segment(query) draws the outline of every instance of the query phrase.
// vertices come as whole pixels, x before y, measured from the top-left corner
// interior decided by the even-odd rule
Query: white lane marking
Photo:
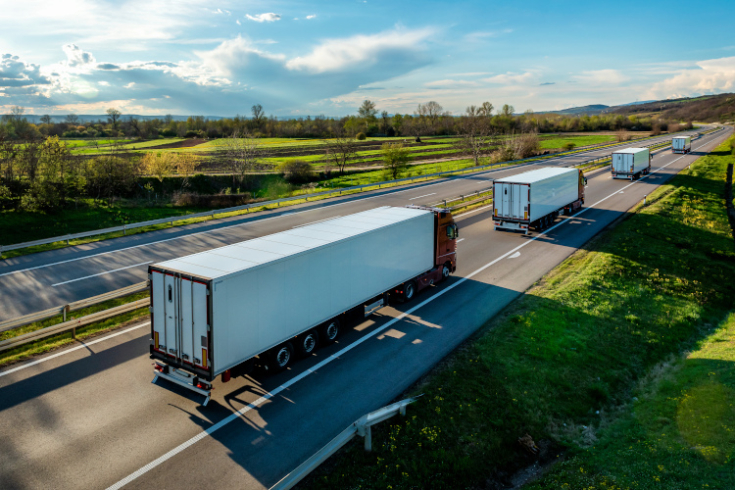
[[[436,194],[437,193],[433,193],[429,194],[411,198],[408,200],[413,200],[425,197],[431,196]]]
[[[571,220],[562,220],[561,222],[542,232],[476,270],[467,276],[448,286],[427,299],[352,343],[311,368],[306,370],[277,388],[237,411],[188,440],[121,480],[107,488],[107,490],[117,490],[150,471],[221,428],[238,419],[244,414],[252,410],[338,358],[416,311],[475,276],[543,236],[570,221]],[[615,192],[597,202],[589,207],[584,208],[574,216],[582,214],[602,202],[617,194],[619,190]],[[678,159],[656,170],[660,170],[674,163]],[[627,186],[635,185],[639,180]],[[652,172],[647,177],[656,172]]]
[[[462,239],[458,239],[457,242],[458,243],[466,239],[464,238],[460,238]]]
[[[154,261],[147,261],[140,263],[120,268],[91,275],[62,282],[54,284],[52,284],[52,288],[57,286],[75,282],[91,278],[109,274],[136,267],[149,264]]]
[[[17,367],[4,371],[0,371],[0,377],[2,377],[10,374],[45,362],[81,349],[86,349],[87,347],[124,334],[137,329],[150,325],[150,322],[146,322],[114,333],[110,335],[87,342],[81,342],[81,345],[70,348],[58,353],[45,357],[41,359],[25,363]]]
[[[508,257],[510,259],[512,259],[520,257],[521,253],[520,252],[516,252]]]

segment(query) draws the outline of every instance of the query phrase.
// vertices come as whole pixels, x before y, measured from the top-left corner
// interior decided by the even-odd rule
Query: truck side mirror
[[[584,185],[587,186],[588,182],[586,177],[584,177]]]

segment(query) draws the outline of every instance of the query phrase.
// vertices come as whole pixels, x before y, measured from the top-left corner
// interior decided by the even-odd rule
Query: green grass
[[[675,388],[656,397],[660,403],[679,406],[684,425],[651,415],[654,429],[660,431],[663,442],[629,410],[633,388],[658,372],[662,363],[706,337],[732,311],[735,294],[735,249],[726,219],[723,195],[725,164],[733,159],[726,144],[707,156],[651,194],[647,208],[638,206],[632,215],[573,255],[483,329],[408,394],[425,393],[423,398],[409,408],[407,419],[395,419],[373,430],[373,453],[365,453],[359,440],[313,476],[307,488],[421,488],[432,489],[483,488],[488,480],[504,480],[498,471],[512,472],[533,462],[521,449],[516,439],[526,434],[541,442],[548,460],[566,460],[533,485],[532,489],[583,488],[710,488],[735,488],[731,445],[735,421],[732,417],[732,363],[701,371],[712,372],[713,384],[694,394],[692,402]],[[682,440],[668,427],[691,434],[692,441]],[[678,473],[674,461],[688,462],[690,468]],[[711,440],[718,451],[709,450],[702,440]],[[667,478],[665,486],[654,480],[654,470],[658,478]],[[675,439],[680,443],[672,450],[667,444]],[[712,400],[711,410],[700,409]],[[720,430],[716,437],[702,436]]]
[[[553,149],[562,148],[569,143],[573,143],[576,147],[580,147],[616,141],[616,136],[612,135],[588,135],[586,136],[580,136],[558,137],[546,139],[547,138],[541,139],[541,143],[540,145],[542,149]]]
[[[51,337],[17,347],[0,353],[0,367],[20,361],[32,356],[44,353],[54,349],[68,345],[100,333],[124,326],[147,316],[148,312],[146,307],[76,329],[76,341],[70,332]],[[70,313],[68,319],[77,318],[142,299],[148,297],[148,292],[142,292],[128,297],[115,299]],[[5,340],[63,322],[63,316],[59,316],[40,322],[36,322],[17,329],[0,332],[0,341]]]

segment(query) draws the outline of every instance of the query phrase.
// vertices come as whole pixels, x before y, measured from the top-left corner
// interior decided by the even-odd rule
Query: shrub
[[[285,163],[281,166],[281,170],[286,181],[292,184],[308,183],[312,176],[312,170],[310,164],[302,160],[292,160]]]
[[[539,151],[540,145],[538,135],[535,133],[526,133],[515,139],[513,143],[515,153],[518,158],[527,158],[535,155]]]
[[[360,132],[356,135],[356,139],[361,141],[366,139],[366,137],[365,133],[361,132]]]
[[[234,194],[218,194],[202,195],[191,193],[176,192],[173,196],[173,202],[175,206],[191,206],[214,209],[232,207],[247,204],[252,201],[252,196],[249,192]]]
[[[576,146],[576,144],[572,142],[567,142],[563,147],[564,150],[569,151],[573,150]]]

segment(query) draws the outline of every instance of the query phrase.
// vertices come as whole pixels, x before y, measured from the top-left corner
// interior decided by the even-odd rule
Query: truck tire
[[[403,302],[407,302],[413,299],[416,293],[416,285],[414,281],[409,281],[404,284],[403,293]]]
[[[442,281],[448,279],[451,273],[451,270],[450,263],[445,263],[442,268]]]
[[[306,357],[310,355],[315,352],[318,347],[319,343],[319,334],[316,329],[309,330],[311,331],[306,332],[298,337],[296,343],[296,349],[298,354],[302,357]]]
[[[269,352],[269,358],[266,367],[268,371],[276,373],[284,370],[289,366],[293,359],[294,355],[294,349],[291,342],[286,342],[274,348]]]
[[[324,324],[321,330],[321,335],[324,344],[331,344],[337,340],[341,332],[341,328],[340,323],[338,319],[332,319]]]

